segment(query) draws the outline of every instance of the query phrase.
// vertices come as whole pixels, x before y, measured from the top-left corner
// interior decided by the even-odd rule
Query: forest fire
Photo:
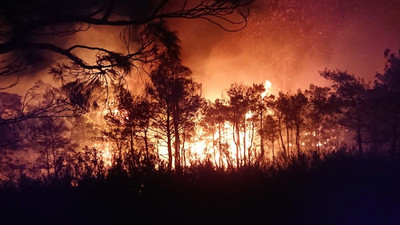
[[[275,224],[346,224],[399,224],[400,148],[400,52],[392,51],[400,46],[400,3],[395,1],[353,0],[149,0],[51,1],[4,0],[0,8],[0,224],[180,224],[211,224],[257,224],[259,219]]]
[[[68,141],[78,146],[74,151],[85,148],[100,152],[101,159],[108,168],[127,160],[126,168],[148,161],[155,163],[166,163],[169,168],[184,167],[207,161],[218,167],[227,168],[238,168],[244,165],[252,165],[261,161],[274,161],[276,157],[289,157],[300,154],[310,154],[316,150],[320,153],[323,149],[331,151],[352,143],[352,138],[344,132],[340,132],[345,125],[333,126],[324,124],[336,116],[336,112],[323,112],[317,107],[326,107],[330,104],[336,104],[329,98],[334,98],[334,90],[311,85],[309,89],[299,93],[283,92],[280,87],[276,87],[277,92],[271,93],[271,81],[267,80],[262,84],[233,84],[224,94],[228,97],[217,98],[213,95],[209,95],[215,102],[202,100],[199,93],[207,90],[201,90],[199,84],[192,78],[193,74],[189,68],[185,67],[176,55],[171,55],[156,64],[149,67],[154,69],[148,73],[149,77],[144,79],[142,84],[134,83],[132,88],[132,78],[126,77],[114,84],[112,76],[98,76],[110,68],[109,72],[114,74],[127,73],[127,68],[112,65],[119,60],[116,56],[100,48],[93,48],[99,51],[97,58],[97,68],[82,64],[83,68],[93,68],[85,71],[96,75],[93,80],[87,79],[81,84],[74,82],[65,83],[60,93],[55,90],[48,89],[45,101],[38,99],[34,101],[47,102],[49,108],[42,111],[30,101],[35,99],[35,92],[26,97],[29,101],[21,103],[15,102],[13,106],[4,105],[2,115],[18,114],[18,107],[32,108],[32,117],[48,116],[50,111],[59,103],[76,105],[91,113],[82,117],[85,121],[81,124],[84,131],[73,131],[74,122],[65,122],[73,135],[76,140],[64,135],[61,142]],[[178,37],[172,37],[171,43],[143,43],[143,49],[129,49],[129,43],[125,43],[128,51],[143,51],[144,56],[157,49],[157,53],[166,56],[168,50],[165,46],[179,45]],[[55,153],[65,147],[50,148],[46,147],[47,137],[45,133],[44,142],[40,142],[47,158],[46,163],[47,173],[56,170],[55,162],[57,157],[66,157],[65,153]],[[74,67],[65,66],[60,68],[52,67],[51,72],[58,76],[70,77],[78,76],[79,72],[70,74],[64,74],[67,70],[75,71]],[[78,45],[70,49],[78,54],[80,49],[85,51],[82,59],[91,60],[85,56],[92,50]],[[13,128],[15,134],[10,139],[22,140],[21,128]],[[340,74],[339,70],[330,75],[327,70],[325,78],[338,83],[335,76]],[[183,95],[175,97],[177,85],[182,87]],[[108,93],[115,92],[104,99],[104,87]],[[101,101],[106,102],[106,106],[94,107]],[[129,30],[122,30],[120,35],[129,35]],[[74,109],[64,109],[64,104],[59,110],[67,112]],[[164,24],[156,29],[168,29]],[[223,73],[221,69],[211,68],[215,71]],[[191,64],[190,55],[185,61]],[[10,120],[9,116],[3,116],[2,119]],[[141,58],[132,58],[132,63]],[[248,33],[253,34],[253,26]],[[91,96],[94,92],[101,96]],[[64,99],[56,95],[66,95]],[[55,138],[49,142],[59,142]],[[260,48],[267,51],[266,45]],[[177,70],[177,74],[168,74]],[[166,82],[170,87],[162,86]],[[150,35],[147,30],[143,35]],[[53,118],[50,123],[57,123]],[[276,11],[282,10],[278,5]],[[34,150],[39,147],[29,147]],[[68,115],[64,113],[60,118]],[[42,89],[37,88],[36,93]],[[50,163],[52,156],[54,162]],[[255,17],[259,17],[257,11]],[[177,27],[183,26],[177,23]],[[270,67],[270,73],[274,74]],[[137,88],[141,85],[146,87]]]

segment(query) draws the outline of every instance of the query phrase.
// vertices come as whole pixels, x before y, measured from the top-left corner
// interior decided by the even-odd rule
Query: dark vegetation
[[[70,182],[67,178],[41,181],[24,178],[19,181],[18,187],[10,183],[1,186],[1,206],[2,224],[173,224],[254,224],[258,223],[269,224],[398,224],[400,220],[399,212],[400,208],[400,184],[399,163],[381,156],[369,154],[362,157],[342,151],[328,155],[323,161],[313,159],[293,160],[286,168],[272,167],[265,171],[254,167],[244,167],[239,170],[229,171],[218,171],[210,164],[195,165],[183,174],[176,174],[161,170],[144,173],[136,173],[131,176],[119,170],[111,169],[105,178],[83,178],[77,187],[71,187]]]

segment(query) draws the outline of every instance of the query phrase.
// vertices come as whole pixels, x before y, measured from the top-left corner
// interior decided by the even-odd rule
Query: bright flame
[[[203,154],[207,151],[208,147],[207,144],[205,140],[201,141],[200,140],[198,141],[193,143],[192,147],[191,145],[191,150],[194,155],[201,160],[203,160],[205,158],[205,154]]]
[[[246,113],[245,117],[246,119],[250,119],[253,115],[254,114],[250,111]]]
[[[102,153],[103,160],[106,165],[106,166],[111,167],[112,163],[112,155],[111,151],[112,151],[110,147],[110,144],[107,142]]]
[[[272,84],[269,80],[266,80],[264,86],[265,90],[262,94],[261,92],[261,97],[264,98],[270,91]]]
[[[104,142],[106,143],[100,142],[93,144],[93,147],[101,151],[101,158],[103,161],[105,166],[107,167],[111,167],[112,163],[112,149],[109,142]]]

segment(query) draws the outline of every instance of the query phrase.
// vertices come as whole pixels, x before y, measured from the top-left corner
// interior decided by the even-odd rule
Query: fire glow
[[[255,127],[259,120],[256,112],[248,111],[244,117],[244,127],[239,132],[239,144],[235,137],[235,127],[231,122],[227,121],[224,122],[221,130],[216,129],[212,132],[208,131],[203,127],[199,125],[196,126],[196,135],[186,142],[184,146],[181,150],[181,164],[184,166],[189,166],[197,163],[208,162],[219,168],[237,167],[236,161],[240,161],[239,165],[245,165],[245,161],[252,162],[263,156],[266,161],[272,161],[275,154],[271,149],[279,149],[279,140],[276,140],[266,145],[261,142],[259,132]],[[101,151],[103,160],[105,162],[105,166],[110,167],[114,163],[112,141],[103,135],[102,141],[93,143],[93,147]],[[165,163],[168,161],[168,152],[166,143],[162,139],[158,139],[157,133],[153,132],[150,136],[152,136],[151,142],[155,143],[157,158]],[[125,110],[120,111],[116,108],[113,109],[109,107],[101,112],[102,116],[110,114],[116,117],[123,125],[125,120],[129,119]],[[310,132],[304,132],[303,136],[307,139],[301,142],[301,147],[321,147],[327,144],[329,140],[315,144],[307,138]],[[271,95],[272,83],[267,79],[263,85],[264,91],[260,94],[261,102],[266,101],[266,97]],[[264,112],[264,116],[273,115],[273,111],[267,107]],[[294,143],[291,141],[288,145],[288,151],[294,151]],[[261,156],[261,144],[265,145],[265,155]],[[201,114],[195,123],[198,124],[202,116]],[[106,124],[102,124],[103,129],[106,129]],[[115,99],[112,104],[117,105]],[[312,136],[315,137],[315,131]],[[123,141],[128,142],[128,140]]]

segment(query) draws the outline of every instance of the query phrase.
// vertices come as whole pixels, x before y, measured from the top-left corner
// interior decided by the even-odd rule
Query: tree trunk
[[[46,163],[47,177],[49,177],[50,173],[50,155],[49,155],[50,153],[48,148],[49,144],[47,137],[46,135],[45,138],[45,151]]]
[[[222,134],[221,127],[221,123],[219,123],[218,126],[218,136],[219,152],[219,157],[220,165],[223,165],[222,155],[223,155],[221,136]]]
[[[313,135],[314,144],[317,152],[320,154],[319,138],[318,129],[319,125],[318,124],[317,126],[318,122],[314,122],[316,123],[313,123],[313,133],[310,134]]]
[[[284,142],[282,133],[282,129],[281,118],[279,118],[278,121],[279,130],[279,134],[281,142],[281,144],[283,151],[284,154],[283,154],[285,158],[287,157],[286,148]]]
[[[251,131],[250,140],[250,144],[247,151],[248,153],[248,163],[250,166],[252,157],[251,153],[253,152],[251,152],[254,140],[254,132],[255,128],[254,121],[252,121],[251,124]]]
[[[260,161],[262,161],[263,163],[265,154],[264,151],[265,151],[264,148],[264,142],[263,125],[263,111],[261,107],[260,123]]]
[[[135,157],[133,143],[133,129],[131,126],[130,131],[130,151],[132,159],[132,166],[134,169],[135,165]]]
[[[145,145],[146,157],[146,161],[148,162],[150,161],[149,154],[148,138],[147,133],[148,132],[147,127],[144,132],[144,141]]]
[[[290,140],[289,125],[287,121],[286,123],[286,132],[287,138],[286,136],[287,142],[287,153],[289,157],[290,154],[290,148],[291,150],[290,145]]]
[[[181,154],[182,156],[182,164],[180,165],[183,165],[183,168],[186,168],[186,152],[185,148],[186,140],[186,133],[184,130],[183,134],[183,138],[182,149],[181,148],[182,152]]]
[[[180,151],[180,142],[179,133],[175,132],[176,133],[174,134],[178,136],[175,136],[175,143],[173,144],[175,144],[174,149],[175,147],[175,169],[179,171],[180,171],[181,167],[181,163],[179,162],[181,162]]]
[[[234,140],[236,147],[236,154],[237,168],[241,167],[240,166],[240,136],[238,123],[235,123],[233,127],[233,134]],[[235,137],[236,134],[236,139]]]
[[[217,167],[219,166],[218,164],[216,156],[215,141],[215,128],[213,125],[212,134],[212,141],[213,155],[215,167],[219,168]]]
[[[275,131],[272,127],[272,134],[271,138],[272,148],[271,147],[272,151],[272,156],[273,164],[275,164],[275,151],[274,146],[275,138],[274,131]]]
[[[297,156],[299,159],[300,155],[300,124],[296,124],[296,138],[297,152]]]
[[[180,138],[179,129],[179,125],[177,117],[177,115],[175,115],[173,121],[174,127],[175,145],[175,169],[179,172],[181,170],[180,159]]]
[[[172,139],[171,135],[170,118],[168,113],[167,112],[166,127],[167,144],[168,156],[168,168],[167,166],[168,171],[171,171],[172,169],[172,157],[173,159],[172,152],[172,143],[171,139]]]
[[[246,165],[247,164],[246,149],[246,119],[244,119],[243,128],[243,160],[242,165]]]
[[[49,177],[50,173],[50,164],[49,159],[50,161],[49,156],[49,151],[47,147],[46,147],[45,151],[46,159],[46,165],[47,173],[47,177]]]
[[[56,163],[57,165],[56,160],[56,154],[55,141],[54,134],[51,135],[52,149],[53,161],[54,175],[56,180],[58,177],[58,173]]]

